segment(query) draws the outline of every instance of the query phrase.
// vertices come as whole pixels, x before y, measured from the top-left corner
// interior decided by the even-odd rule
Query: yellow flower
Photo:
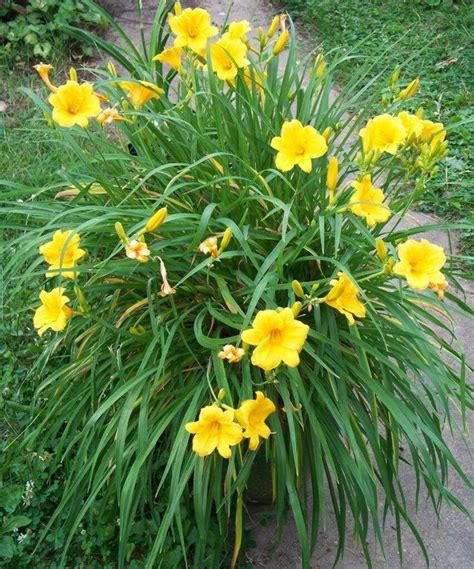
[[[53,234],[53,240],[39,247],[39,253],[43,256],[45,261],[50,265],[50,270],[46,273],[46,277],[53,277],[59,274],[66,278],[74,279],[77,273],[73,271],[64,271],[64,269],[70,269],[76,267],[76,262],[86,254],[84,250],[80,248],[80,236],[72,230],[66,230],[64,231],[58,230]]]
[[[417,78],[410,82],[408,86],[403,89],[399,94],[397,98],[400,100],[405,100],[414,96],[418,90],[420,83],[420,82],[419,78]]]
[[[124,90],[128,92],[128,98],[135,109],[141,109],[150,99],[159,99],[164,92],[164,90],[150,82],[144,81],[135,82],[125,81],[120,82],[120,87]]]
[[[326,183],[327,188],[330,193],[334,191],[337,185],[339,168],[338,159],[334,156],[329,159],[328,164]]]
[[[256,399],[247,400],[243,401],[240,407],[235,413],[236,418],[244,430],[243,437],[249,439],[249,450],[257,450],[260,436],[265,439],[269,438],[271,431],[265,422],[268,416],[275,412],[276,408],[274,404],[270,399],[265,397],[261,391],[256,391]]]
[[[155,214],[150,217],[146,224],[145,228],[145,232],[151,232],[157,229],[165,220],[168,214],[167,207],[163,207],[158,210]]]
[[[127,120],[118,112],[116,108],[110,107],[103,110],[96,118],[101,126],[108,125],[112,124],[114,122]]]
[[[288,30],[284,29],[276,42],[273,49],[273,55],[277,55],[282,52],[284,48],[285,48],[289,41],[290,36]]]
[[[425,289],[431,285],[439,285],[445,283],[445,276],[440,272],[446,261],[446,258],[442,247],[431,243],[425,239],[418,241],[409,238],[405,243],[399,244],[397,250],[398,252],[399,262],[394,265],[393,272],[398,275],[405,277],[409,286],[414,289],[419,290]]]
[[[41,64],[34,65],[33,67],[38,73],[41,79],[45,84],[51,92],[55,93],[58,89],[52,84],[49,78],[49,72],[55,68],[50,64],[39,63]]]
[[[247,53],[247,46],[241,41],[237,39],[231,39],[223,37],[217,42],[211,46],[211,53],[212,69],[217,75],[219,79],[226,81],[230,81],[234,80],[238,72],[238,68],[244,68],[250,64],[249,60],[245,57]]]
[[[207,254],[211,254],[212,258],[217,258],[219,254],[218,249],[218,242],[217,237],[213,236],[206,239],[199,245],[199,249],[202,253]]]
[[[50,328],[54,331],[62,331],[66,326],[68,321],[71,317],[73,312],[71,308],[65,305],[71,300],[63,294],[65,288],[58,287],[49,292],[42,290],[39,295],[42,305],[36,309],[33,320],[33,325],[38,331],[39,336],[42,336],[45,331]]]
[[[435,123],[429,120],[421,120],[422,124],[422,129],[420,134],[420,138],[422,141],[430,143],[431,147],[434,148],[437,146],[438,142],[443,142],[446,136],[446,132],[442,123]]]
[[[398,115],[402,122],[404,127],[405,127],[407,139],[413,136],[417,137],[421,134],[423,127],[423,122],[417,115],[402,111]]]
[[[190,433],[194,435],[193,442],[193,451],[202,457],[210,455],[216,449],[223,458],[230,458],[231,454],[230,447],[240,443],[243,437],[241,426],[234,422],[234,410],[229,409],[223,410],[215,404],[203,407],[200,412],[198,421],[187,423],[184,428]]]
[[[311,159],[323,156],[327,151],[327,144],[325,139],[316,129],[311,126],[303,126],[299,120],[294,120],[284,123],[281,130],[281,136],[274,137],[271,141],[271,147],[278,151],[275,162],[276,167],[283,172],[291,170],[294,166],[298,165],[303,171],[309,173],[312,169]]]
[[[178,15],[170,15],[169,20],[169,24],[172,31],[175,36],[174,47],[188,47],[197,53],[205,49],[208,38],[215,36],[218,32],[217,28],[211,25],[211,16],[207,11],[201,8],[194,8],[196,9],[187,8]]]
[[[250,23],[246,20],[236,22],[232,22],[229,24],[228,31],[222,36],[231,39],[237,39],[243,41],[241,42],[246,42],[247,40],[246,32],[247,33],[251,31]]]
[[[52,119],[62,127],[69,128],[77,124],[85,129],[88,125],[88,119],[98,116],[101,111],[100,102],[99,98],[94,94],[92,84],[87,82],[80,84],[75,81],[69,80],[65,85],[61,85],[49,98],[49,102],[53,107]]]
[[[326,297],[321,300],[347,317],[350,326],[355,323],[354,316],[361,318],[365,317],[366,313],[365,307],[358,298],[359,291],[350,278],[345,274],[339,271],[338,278],[330,281],[332,288]]]
[[[173,48],[166,49],[159,54],[153,57],[152,61],[158,61],[162,63],[166,63],[175,70],[179,70],[181,67],[181,58],[182,48],[178,47],[171,47]]]
[[[126,255],[128,258],[136,260],[142,263],[147,262],[151,253],[144,241],[140,241],[133,239],[126,246]]]
[[[384,195],[382,190],[373,186],[370,174],[365,174],[361,181],[354,181],[351,185],[355,190],[349,201],[349,208],[351,212],[358,216],[365,217],[368,227],[372,227],[377,223],[387,221],[391,215],[390,209],[387,206],[383,205]]]
[[[376,149],[394,155],[397,151],[399,146],[403,143],[406,138],[406,130],[401,119],[387,114],[383,114],[370,119],[367,124],[359,133],[362,139],[364,151],[367,153],[371,150]]]
[[[223,360],[227,361],[229,363],[236,363],[240,362],[245,353],[244,349],[236,347],[232,345],[225,345],[222,350],[218,353],[218,357]]]
[[[246,343],[257,347],[253,352],[251,360],[252,364],[268,371],[276,368],[283,362],[290,367],[295,367],[300,363],[299,353],[302,349],[310,327],[295,319],[292,308],[283,308],[285,309],[259,311],[254,319],[253,328],[242,332],[242,340]]]

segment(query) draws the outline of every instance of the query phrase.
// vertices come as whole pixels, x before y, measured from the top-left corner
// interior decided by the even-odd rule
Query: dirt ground
[[[432,569],[474,569],[474,529],[468,519],[454,509],[444,508],[439,525],[429,503],[420,502],[419,509],[414,519],[430,555]],[[248,560],[254,567],[272,569],[295,569],[301,565],[297,533],[293,521],[289,521],[279,544],[274,544],[274,528],[271,524],[264,526],[260,523],[262,512],[255,508],[247,523],[258,546],[247,553]],[[426,567],[422,553],[409,530],[405,532],[403,543],[403,564],[400,566],[395,531],[389,521],[386,526],[386,560],[371,539],[371,547],[374,552],[374,569],[422,569]],[[158,0],[143,0],[143,19],[139,22],[134,0],[101,0],[101,4],[111,13],[126,30],[130,38],[139,43],[141,24],[146,29],[152,24]],[[236,0],[231,7],[231,19],[248,19],[254,29],[259,25],[267,26],[275,14],[279,13],[278,5],[273,5],[265,0]],[[317,547],[312,558],[312,569],[327,569],[333,566],[337,545],[337,531],[331,511],[328,511],[326,526],[322,529]],[[217,25],[223,21],[229,5],[227,0],[182,0],[183,7],[202,7],[208,9]],[[472,321],[455,315],[458,338],[464,344],[469,362],[474,363],[474,338]],[[365,569],[366,565],[357,545],[352,541],[348,529],[344,560],[337,565],[337,569]],[[474,477],[474,465],[466,446],[458,437],[452,440],[452,450],[469,476]],[[454,475],[450,483],[450,488],[466,506],[474,510],[474,496]],[[412,472],[407,468],[401,477],[411,511],[415,513],[415,480]],[[413,211],[403,226],[418,226],[428,225],[436,221],[432,216]],[[317,48],[317,40],[298,30],[298,36],[302,53]],[[447,234],[437,232],[426,236],[449,251],[450,243]],[[470,283],[464,282],[468,302],[472,303],[474,291]],[[112,29],[109,34],[109,39],[117,39]]]

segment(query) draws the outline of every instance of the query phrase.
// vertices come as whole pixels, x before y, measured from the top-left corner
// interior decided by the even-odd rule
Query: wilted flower
[[[141,109],[146,103],[152,99],[159,99],[164,92],[163,89],[152,83],[145,81],[134,82],[128,81],[122,81],[119,85],[124,90],[128,92],[128,98],[135,109]]]
[[[218,249],[218,242],[217,237],[211,236],[203,241],[199,246],[199,250],[205,254],[210,254],[213,258],[217,258],[219,254]]]
[[[365,154],[374,149],[391,154],[395,154],[401,144],[405,141],[407,133],[402,121],[399,117],[395,117],[388,114],[382,114],[370,119],[365,127],[361,129],[359,134],[362,139]]]
[[[153,57],[152,61],[158,61],[162,63],[167,63],[171,67],[176,70],[180,69],[182,64],[181,61],[182,47],[171,47],[173,48],[166,49],[159,54]]]
[[[56,276],[59,274],[66,278],[74,279],[78,273],[71,271],[64,271],[64,269],[70,269],[76,266],[77,261],[85,255],[86,251],[80,248],[80,236],[72,230],[58,230],[54,233],[52,241],[42,245],[39,248],[39,253],[43,256],[45,261],[50,265],[50,269],[46,274],[47,278]]]
[[[373,186],[370,174],[365,174],[360,181],[354,181],[351,185],[355,190],[349,201],[349,208],[351,212],[358,216],[365,218],[369,228],[378,223],[387,221],[391,215],[390,209],[387,206],[383,205],[384,195],[382,190]]]
[[[229,344],[224,346],[222,350],[218,353],[218,357],[223,360],[225,360],[229,363],[238,363],[244,357],[245,353],[244,349],[235,347],[235,346]]]
[[[200,412],[198,421],[188,423],[184,426],[188,432],[194,435],[193,442],[193,451],[202,457],[210,455],[216,448],[220,455],[224,458],[230,458],[231,454],[230,447],[240,443],[243,437],[241,426],[234,422],[234,410],[228,409],[224,410],[214,404],[212,405],[203,407]]]
[[[49,97],[49,101],[53,108],[52,118],[56,123],[65,128],[69,128],[77,124],[85,129],[88,125],[88,119],[96,117],[100,114],[101,110],[99,97],[94,93],[92,84],[87,82],[80,84],[75,81],[69,80],[66,84],[61,86]]]
[[[115,122],[122,121],[126,120],[118,111],[115,107],[110,107],[103,110],[96,118],[101,126],[113,124],[111,123]]]
[[[323,156],[327,150],[327,144],[325,139],[316,129],[311,126],[303,126],[299,120],[295,119],[284,123],[281,130],[281,136],[274,137],[271,141],[271,147],[278,151],[275,161],[275,164],[278,169],[284,172],[291,170],[294,166],[298,165],[303,171],[309,173],[312,169],[311,159]]]
[[[151,253],[144,241],[139,241],[134,239],[129,241],[125,248],[127,257],[138,261],[144,263],[148,261]]]
[[[246,400],[242,402],[240,408],[235,411],[235,415],[243,430],[243,437],[249,439],[249,450],[257,450],[259,443],[259,436],[267,440],[272,432],[265,422],[269,415],[275,412],[276,408],[274,404],[270,399],[265,397],[261,391],[257,391],[255,399]]]
[[[241,336],[243,341],[250,345],[257,346],[253,352],[251,360],[252,364],[268,371],[276,368],[283,362],[290,367],[295,367],[300,363],[299,353],[302,349],[310,327],[295,319],[292,308],[284,308],[277,310],[264,310],[257,313],[253,323],[253,328],[243,331]]]
[[[221,80],[228,81],[234,80],[237,75],[239,68],[243,68],[251,64],[246,57],[247,51],[247,46],[240,40],[223,37],[217,42],[211,46],[211,58],[213,70]]]
[[[73,313],[72,309],[66,305],[70,299],[64,295],[64,288],[58,287],[49,292],[42,290],[39,296],[42,303],[40,307],[36,309],[33,320],[33,325],[38,331],[39,336],[42,336],[45,331],[50,328],[54,331],[62,331],[66,326]]]
[[[448,287],[448,284],[445,280],[444,282],[436,283],[430,283],[429,286],[437,295],[439,300],[443,300],[445,295],[445,292]]]
[[[211,25],[211,16],[207,11],[201,8],[187,8],[178,15],[169,15],[169,24],[172,31],[175,36],[174,47],[188,47],[198,53],[205,49],[208,38],[215,36],[219,32],[216,27]]]
[[[159,257],[160,265],[160,272],[162,280],[160,296],[164,297],[170,295],[176,294],[176,289],[172,287],[169,283],[167,279],[167,272],[166,267],[162,259]]]
[[[440,272],[446,261],[446,257],[442,247],[431,243],[425,239],[418,241],[409,238],[405,243],[400,244],[397,249],[399,260],[393,267],[393,272],[398,275],[405,277],[409,286],[414,289],[419,290],[425,289],[432,285],[441,285],[445,283],[445,276]]]
[[[41,64],[34,65],[33,67],[38,73],[41,79],[52,93],[56,92],[58,89],[51,82],[49,78],[49,73],[55,68],[50,64],[39,63]]]
[[[365,317],[366,313],[365,307],[358,298],[359,291],[350,278],[342,272],[338,272],[338,279],[334,279],[330,281],[332,288],[326,297],[322,298],[321,301],[324,302],[341,313],[345,315],[350,325],[355,324],[354,316],[361,318]]]

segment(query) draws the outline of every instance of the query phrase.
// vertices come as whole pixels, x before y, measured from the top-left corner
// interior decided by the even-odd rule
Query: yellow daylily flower
[[[252,364],[268,371],[276,368],[283,362],[290,367],[297,367],[300,361],[299,353],[302,349],[308,335],[309,327],[296,319],[291,308],[284,308],[277,310],[264,310],[257,313],[253,323],[253,328],[243,331],[241,335],[243,341],[250,345],[257,346],[253,352],[251,360]]]
[[[211,46],[211,55],[212,69],[217,75],[219,79],[226,81],[233,81],[237,75],[239,68],[247,67],[250,63],[246,57],[247,51],[247,47],[243,42],[238,39],[232,39],[224,37]]]
[[[194,452],[203,457],[211,454],[216,449],[223,458],[230,458],[231,454],[230,447],[240,443],[243,437],[241,426],[234,422],[234,410],[228,409],[224,410],[214,404],[212,405],[203,407],[200,412],[198,421],[187,423],[184,428],[190,433],[194,435],[192,447]]]
[[[153,57],[152,61],[158,61],[162,63],[167,63],[171,67],[176,70],[180,69],[182,64],[181,60],[182,48],[180,47],[171,47],[173,48],[166,49],[159,54]]]
[[[276,167],[283,172],[290,171],[294,166],[298,165],[304,172],[309,173],[312,169],[311,159],[323,156],[327,151],[327,144],[325,139],[316,129],[311,126],[303,126],[299,120],[294,119],[284,123],[281,130],[281,136],[274,137],[271,141],[271,147],[278,151],[275,161]]]
[[[259,436],[267,440],[272,432],[265,422],[269,415],[275,412],[276,408],[274,404],[270,399],[265,397],[261,391],[256,391],[256,399],[247,400],[243,401],[240,407],[235,413],[236,418],[244,430],[243,437],[249,439],[249,450],[255,450],[259,447]]]
[[[80,236],[72,230],[58,230],[54,233],[52,241],[42,245],[39,248],[39,253],[43,255],[44,259],[50,266],[49,270],[46,274],[46,277],[53,277],[61,274],[64,278],[74,279],[78,273],[73,271],[64,271],[64,269],[70,269],[75,267],[78,260],[82,258],[87,252],[80,248]]]
[[[430,143],[431,148],[435,148],[439,142],[445,141],[446,136],[446,132],[442,123],[436,123],[432,121],[426,119],[421,121],[422,123],[422,129],[420,135],[420,140]]]
[[[388,114],[382,114],[370,119],[365,127],[360,130],[359,134],[362,139],[365,154],[371,150],[376,149],[393,155],[397,152],[400,145],[405,141],[407,133],[402,121],[399,117],[395,117]]]
[[[228,31],[222,36],[231,39],[236,39],[246,43],[247,39],[246,33],[250,32],[251,28],[249,22],[246,20],[241,20],[243,21],[231,22],[228,27]]]
[[[365,217],[368,227],[371,227],[378,223],[387,221],[391,215],[390,209],[382,203],[385,198],[382,190],[373,186],[370,174],[366,174],[360,181],[354,181],[351,185],[355,190],[349,201],[349,208],[351,212],[358,216]]]
[[[119,85],[124,90],[128,92],[128,98],[135,109],[141,109],[146,103],[152,99],[159,99],[164,92],[163,89],[152,83],[145,81],[134,82],[128,81],[122,81]]]
[[[88,125],[88,119],[96,117],[100,114],[101,110],[99,97],[94,93],[92,84],[86,82],[81,84],[70,79],[65,85],[61,85],[48,99],[53,108],[52,118],[56,123],[65,128],[69,128],[77,124],[85,129]]]
[[[139,241],[135,239],[129,241],[125,248],[127,257],[138,261],[141,263],[147,262],[151,253],[147,245],[144,241]]]
[[[199,251],[205,254],[210,254],[213,258],[217,258],[219,254],[218,245],[218,240],[216,236],[211,236],[203,241],[199,246]]]
[[[405,127],[407,139],[409,139],[413,136],[418,137],[421,133],[423,129],[423,122],[417,115],[403,111],[398,114],[398,116],[401,120],[404,127]]]
[[[446,257],[442,247],[431,243],[425,239],[418,241],[409,238],[407,241],[399,245],[397,249],[399,260],[393,267],[393,272],[398,275],[405,277],[409,286],[416,290],[423,290],[427,288],[431,285],[443,285],[445,282],[445,276],[440,272],[446,261]]]
[[[57,287],[50,292],[42,290],[39,295],[42,305],[36,309],[33,320],[33,325],[38,331],[39,336],[42,336],[47,329],[51,329],[56,332],[61,331],[65,328],[73,313],[72,309],[66,305],[70,300],[64,293],[65,288]]]
[[[222,350],[218,353],[218,357],[223,360],[227,361],[229,363],[237,363],[241,361],[242,357],[244,357],[245,353],[244,349],[235,347],[235,346],[229,344],[224,346]]]
[[[174,47],[188,47],[198,53],[205,49],[208,38],[215,36],[219,32],[216,27],[211,25],[211,16],[207,11],[201,8],[187,8],[178,15],[169,15],[169,24],[172,31],[175,36]]]
[[[365,317],[366,313],[365,307],[358,298],[359,291],[351,279],[342,272],[338,272],[338,279],[334,279],[330,281],[332,288],[326,297],[320,300],[345,315],[350,325],[355,324],[354,316],[361,318]]]

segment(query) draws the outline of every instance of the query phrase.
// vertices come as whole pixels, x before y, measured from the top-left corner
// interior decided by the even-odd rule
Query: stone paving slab
[[[474,569],[474,528],[470,521],[457,510],[444,506],[439,524],[429,503],[420,501],[419,509],[415,516],[415,482],[413,472],[407,468],[400,476],[415,523],[423,538],[430,557],[432,569]],[[279,544],[274,543],[274,525],[270,523],[264,526],[260,523],[269,507],[253,507],[246,522],[258,547],[247,552],[247,559],[255,567],[270,569],[296,569],[302,565],[296,528],[292,520],[288,521]],[[368,540],[374,555],[374,569],[422,569],[426,567],[423,555],[415,539],[407,529],[404,533],[403,544],[403,562],[400,566],[395,532],[389,519],[386,526],[386,560],[373,540]],[[254,29],[260,25],[267,27],[274,16],[282,9],[264,0],[236,0],[231,7],[231,20],[248,19]],[[311,561],[311,569],[328,569],[333,565],[337,547],[337,529],[332,511],[328,510],[326,527],[321,530],[317,547]],[[128,35],[138,45],[140,41],[140,24],[138,20],[134,2],[130,0],[101,0],[101,4],[111,13],[126,30]],[[468,361],[472,364],[474,360],[474,344],[473,321],[464,316],[454,314],[455,326],[459,341],[464,345]],[[337,569],[366,569],[366,563],[358,545],[351,540],[348,527],[344,559],[338,563]],[[209,11],[217,24],[221,24],[228,9],[228,0],[182,0],[183,7],[203,7]],[[451,449],[470,478],[474,480],[474,464],[465,444],[458,435],[452,439]],[[464,505],[474,512],[474,495],[454,474],[449,487],[460,499]],[[430,225],[439,221],[436,217],[418,212],[410,212],[399,227],[406,228]],[[449,250],[455,247],[455,236],[437,231],[426,233],[425,237]],[[143,25],[145,30],[152,26],[157,0],[143,0]],[[302,54],[317,48],[317,40],[298,29],[298,40]],[[471,282],[461,281],[466,297],[466,302],[472,306],[474,290]],[[112,30],[108,38],[117,39]],[[471,417],[471,429],[474,424]]]

